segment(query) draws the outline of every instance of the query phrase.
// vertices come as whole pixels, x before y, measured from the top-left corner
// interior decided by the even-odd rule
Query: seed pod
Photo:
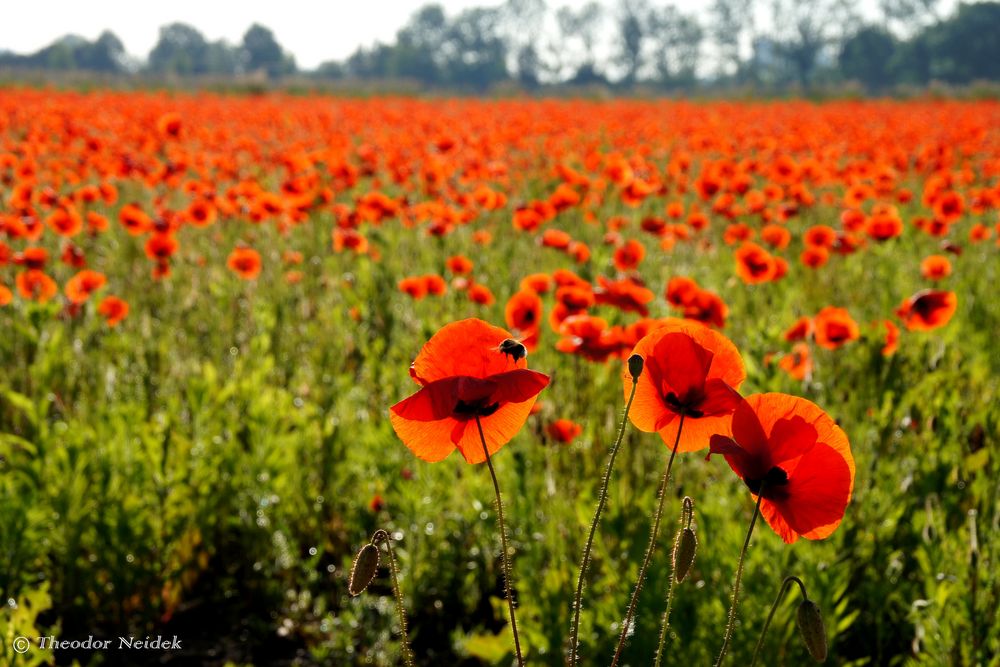
[[[812,600],[806,599],[799,606],[797,612],[797,624],[810,654],[817,662],[823,663],[827,656],[827,642],[824,624],[819,607]]]
[[[637,354],[632,354],[628,359],[628,369],[634,381],[637,380],[643,371],[644,363],[643,357]]]
[[[689,572],[695,558],[697,545],[697,538],[695,533],[689,526],[679,531],[676,538],[673,553],[673,566],[675,578],[678,583],[682,582]]]
[[[379,548],[370,542],[359,551],[353,563],[349,581],[349,591],[352,596],[360,595],[370,584],[376,575],[379,564]]]

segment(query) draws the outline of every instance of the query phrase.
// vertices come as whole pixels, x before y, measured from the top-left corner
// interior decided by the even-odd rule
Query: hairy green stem
[[[401,642],[401,647],[404,663],[408,667],[414,667],[414,658],[409,644],[405,608],[398,580],[398,571],[395,556],[390,537],[385,530],[380,530],[373,536],[372,543],[385,542],[388,552],[392,585],[397,607],[397,615],[400,626]]]
[[[654,667],[660,667],[663,657],[666,639],[669,627],[669,623],[672,607],[672,600],[676,577],[674,569],[674,560],[672,557],[669,573],[669,582],[665,610],[661,619],[661,628],[657,651],[655,656]],[[693,518],[693,502],[690,497],[685,496],[683,503],[681,521],[682,526],[678,532],[678,539],[684,528],[690,528]]]
[[[630,409],[635,395],[638,382],[638,376],[633,381],[629,398],[626,404],[622,421],[615,444],[612,447],[599,494],[599,502],[589,532],[581,563],[573,605],[574,617],[570,634],[568,664],[575,665],[578,660],[578,641],[583,589],[586,573],[589,568],[593,543],[597,528],[607,500],[608,490],[610,479],[616,458],[627,426]]]
[[[649,564],[655,549],[669,479],[678,448],[684,423],[685,415],[682,414],[678,426],[677,434],[660,485],[658,495],[658,505],[655,512],[650,537],[642,564],[639,571],[636,583],[623,623],[619,640],[611,667],[616,667],[619,661],[633,621],[639,596]]]
[[[783,581],[776,598],[767,617],[756,646],[750,666],[753,667],[757,662],[760,653],[762,649],[765,637],[777,609],[786,591],[790,584],[794,583],[798,584],[803,598],[808,599],[805,587],[803,583],[798,577],[792,576],[786,576]]]
[[[731,604],[723,644],[718,657],[715,663],[715,667],[720,667],[727,653],[735,623],[735,619],[738,605],[739,590],[744,566],[745,556],[748,549],[755,524],[760,512],[760,505],[763,497],[764,485],[761,484],[754,511],[740,555],[734,584]]]
[[[508,604],[517,661],[519,667],[524,665],[517,626],[514,603],[512,593],[512,584],[510,560],[508,550],[506,529],[505,525],[501,492],[487,445],[479,416],[476,414],[476,422],[483,447],[486,460],[493,484],[496,498],[498,523],[501,538],[502,552],[502,565],[504,577],[505,593]]]

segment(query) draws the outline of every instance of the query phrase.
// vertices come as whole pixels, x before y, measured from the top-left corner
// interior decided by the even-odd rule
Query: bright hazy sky
[[[442,4],[450,15],[472,6],[497,6],[502,0],[100,0],[1,0],[0,9],[0,49],[23,53],[33,52],[70,33],[94,40],[105,28],[113,31],[123,42],[129,55],[144,58],[157,41],[159,26],[178,21],[193,25],[210,40],[225,39],[231,43],[238,43],[249,26],[255,21],[272,29],[283,47],[294,54],[300,67],[311,69],[324,60],[345,58],[359,46],[392,41],[397,31],[419,7],[432,1]],[[703,10],[707,0],[673,0],[673,4],[687,12]],[[870,15],[876,5],[876,0],[860,0],[858,4]],[[550,7],[579,4],[579,0],[549,0]],[[616,4],[615,0],[600,0],[608,8]],[[943,6],[953,5],[955,0],[944,0]],[[660,0],[654,0],[655,5],[665,4]]]
[[[223,38],[237,44],[249,26],[255,22],[270,27],[283,47],[294,54],[300,67],[311,68],[326,60],[344,58],[361,45],[371,45],[375,40],[390,41],[415,10],[428,3],[418,0],[118,0],[5,0],[0,5],[0,50],[28,53],[42,48],[68,32],[93,40],[106,28],[118,35],[131,55],[145,57],[157,41],[159,26],[178,21],[191,24],[211,40]],[[451,14],[468,7],[501,4],[487,0],[437,0]]]

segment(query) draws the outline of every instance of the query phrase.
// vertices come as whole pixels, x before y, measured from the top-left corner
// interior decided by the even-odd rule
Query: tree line
[[[552,7],[543,0],[508,0],[498,6],[474,7],[450,16],[439,4],[428,4],[416,11],[391,42],[361,47],[343,61],[327,61],[312,71],[302,71],[268,28],[253,24],[239,44],[208,40],[195,27],[178,22],[161,28],[158,41],[144,61],[129,57],[117,36],[107,31],[93,42],[70,35],[31,55],[0,53],[0,68],[75,70],[125,74],[232,77],[253,74],[279,79],[291,75],[346,81],[409,81],[426,88],[482,92],[503,85],[531,90],[552,86],[605,86],[629,90],[639,86],[667,91],[734,87],[779,90],[855,82],[876,95],[898,86],[924,86],[935,81],[960,85],[1000,78],[1000,2],[961,4],[945,15],[937,0],[877,0],[877,15],[864,16],[855,0],[711,0],[700,13],[685,12],[674,5],[653,0],[619,0],[613,6],[596,2]]]

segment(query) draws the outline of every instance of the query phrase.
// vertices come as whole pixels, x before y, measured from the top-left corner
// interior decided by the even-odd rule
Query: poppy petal
[[[526,369],[519,369],[490,376],[489,380],[497,384],[497,388],[492,395],[492,400],[501,403],[521,403],[539,394],[549,383],[549,377],[539,372]]]
[[[455,448],[450,436],[457,421],[450,419],[432,421],[408,419],[396,412],[395,407],[390,410],[390,421],[397,435],[410,450],[419,458],[429,462],[435,462],[445,459]]]
[[[475,318],[470,318],[445,325],[423,346],[412,366],[411,375],[417,382],[423,384],[454,376],[465,376],[481,378],[526,366],[526,360],[522,358],[515,361],[513,357],[500,352],[499,347],[503,341],[512,337],[511,333]]]
[[[450,417],[453,413],[458,395],[458,391],[462,378],[449,378],[430,383],[414,394],[391,407],[389,413],[398,415],[402,418],[413,421],[435,421]]]
[[[534,396],[520,403],[508,403],[499,408],[494,414],[479,418],[490,454],[494,454],[517,434],[527,419],[535,402]],[[471,464],[477,464],[486,461],[479,430],[476,426],[474,420],[469,420],[462,436],[455,444],[467,462]]]
[[[840,523],[851,495],[852,471],[841,453],[826,444],[818,444],[802,457],[779,498],[768,499],[784,523],[796,533],[808,539],[822,539],[830,535]],[[769,524],[780,534],[779,530],[765,514]],[[785,542],[790,541],[783,535]]]
[[[653,357],[647,361],[652,379],[659,377],[664,396],[668,387],[679,396],[685,395],[692,389],[699,389],[703,387],[714,356],[712,352],[696,342],[692,337],[683,333],[668,333],[659,340],[653,350]]]

